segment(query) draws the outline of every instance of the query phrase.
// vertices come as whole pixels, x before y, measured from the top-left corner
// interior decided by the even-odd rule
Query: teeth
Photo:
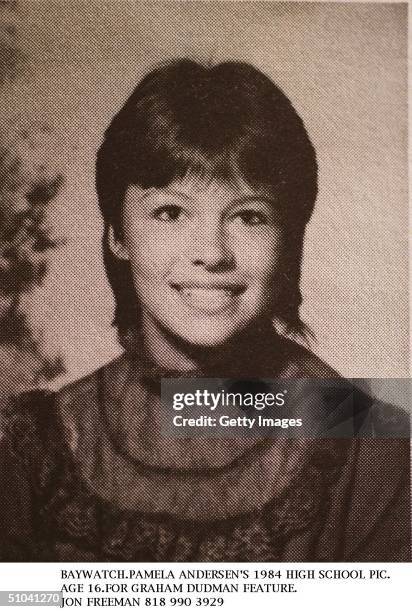
[[[183,295],[197,297],[203,296],[208,298],[213,295],[217,296],[226,295],[230,297],[234,294],[232,291],[225,289],[190,289],[184,288],[180,290]]]
[[[178,291],[186,303],[193,308],[200,311],[210,313],[218,312],[227,308],[233,304],[234,296],[234,292],[229,289],[205,288],[182,288]]]

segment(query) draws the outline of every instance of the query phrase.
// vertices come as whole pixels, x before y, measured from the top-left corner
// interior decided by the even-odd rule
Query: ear
[[[125,245],[123,241],[116,237],[114,230],[112,226],[110,226],[108,232],[108,242],[109,248],[113,255],[119,259],[124,260],[129,260],[128,252]]]

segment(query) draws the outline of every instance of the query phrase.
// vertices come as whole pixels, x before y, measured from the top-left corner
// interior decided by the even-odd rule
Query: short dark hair
[[[298,313],[301,300],[299,285],[304,231],[313,209],[317,193],[317,165],[315,152],[302,121],[285,94],[266,76],[250,64],[238,62],[225,62],[211,67],[185,58],[161,65],[145,76],[109,125],[97,155],[96,172],[96,186],[100,208],[105,222],[105,232],[103,240],[105,268],[116,300],[115,324],[121,335],[138,322],[139,308],[134,292],[129,264],[116,258],[108,247],[108,229],[111,225],[118,236],[122,235],[121,212],[127,186],[134,184],[144,188],[165,186],[176,180],[192,175],[236,184],[239,177],[252,187],[263,187],[275,192],[288,237],[285,253],[284,283],[275,315],[291,332],[302,333],[305,328]]]

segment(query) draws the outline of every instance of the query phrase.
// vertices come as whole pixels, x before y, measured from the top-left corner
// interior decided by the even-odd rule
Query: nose
[[[198,227],[192,238],[191,251],[191,260],[194,265],[201,266],[210,271],[223,271],[232,268],[234,264],[234,255],[228,238],[221,223],[219,222],[213,222],[203,221]]]

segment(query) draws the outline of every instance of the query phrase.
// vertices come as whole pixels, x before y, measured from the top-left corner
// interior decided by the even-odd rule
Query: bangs
[[[160,188],[189,176],[204,180],[213,180],[238,185],[241,180],[253,188],[263,188],[274,193],[282,207],[295,206],[293,218],[307,222],[316,197],[317,183],[317,170],[315,154],[301,119],[286,96],[266,76],[247,64],[225,63],[209,69],[187,60],[154,71],[136,89],[109,126],[99,153],[97,168],[97,184],[101,204],[106,214],[112,212],[112,223],[119,214],[119,209],[128,185],[134,184],[146,189],[151,187]],[[111,192],[111,202],[104,200],[104,194]]]
[[[286,143],[270,142],[267,134],[261,134],[256,130],[238,134],[231,138],[225,138],[226,134],[219,130],[211,129],[208,134],[209,142],[204,140],[200,142],[199,133],[196,134],[195,142],[189,142],[173,130],[156,140],[152,138],[146,146],[139,146],[139,150],[128,168],[129,172],[124,176],[123,184],[127,185],[136,184],[144,189],[165,187],[174,182],[189,178],[203,183],[216,182],[227,184],[236,189],[243,183],[255,190],[269,192],[276,200],[280,211],[286,218],[292,202],[300,201],[302,208],[306,202],[312,202],[316,195],[316,180],[314,184],[314,192],[309,193],[302,186],[303,181],[308,183],[308,174],[313,174],[313,166],[307,167],[302,159],[298,161],[298,171],[295,163],[290,159],[294,155],[293,151],[286,151]],[[297,223],[299,216],[291,214],[293,222]],[[313,185],[313,176],[309,180]],[[289,159],[285,165],[285,157]],[[302,223],[307,221],[306,215]]]
[[[269,177],[265,172],[263,164],[250,163],[251,160],[255,160],[254,149],[244,138],[237,142],[225,143],[225,146],[208,146],[203,143],[189,143],[175,139],[173,143],[162,140],[161,145],[145,151],[146,163],[144,167],[136,160],[136,164],[131,167],[126,183],[138,185],[143,188],[153,187],[158,188],[165,187],[171,183],[189,178],[204,182],[217,182],[229,184],[234,187],[243,182],[253,188],[266,187],[274,187],[274,176]]]

